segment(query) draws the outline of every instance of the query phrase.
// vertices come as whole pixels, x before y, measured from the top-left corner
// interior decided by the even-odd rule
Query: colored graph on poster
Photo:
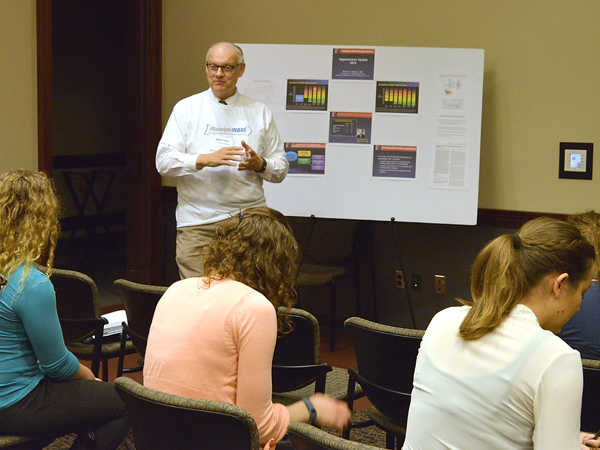
[[[406,113],[417,114],[418,110],[419,82],[378,82],[376,94],[376,112]]]
[[[327,111],[327,100],[328,80],[297,80],[291,79],[287,81],[287,86],[286,109],[289,110],[312,111]]]

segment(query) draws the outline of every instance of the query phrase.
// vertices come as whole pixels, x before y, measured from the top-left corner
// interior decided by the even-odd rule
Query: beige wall
[[[600,210],[600,153],[595,157],[593,181],[558,180],[558,150],[560,141],[593,142],[598,148],[600,129],[600,85],[597,80],[600,69],[600,3],[596,0],[547,0],[540,2],[493,0],[413,0],[407,1],[307,0],[303,2],[259,0],[248,2],[225,0],[215,3],[192,0],[172,1],[164,0],[163,70],[164,78],[163,99],[164,123],[176,101],[207,87],[202,65],[207,47],[217,40],[258,43],[351,45],[481,48],[485,50],[485,69],[481,155],[480,207],[524,211],[570,213],[589,208]],[[0,127],[1,145],[0,172],[14,167],[37,168],[35,0],[0,0]]]
[[[560,213],[571,213],[590,208],[600,209],[600,153],[595,159],[593,181],[558,180],[559,142],[564,141],[600,143],[600,84],[597,77],[600,71],[600,3],[596,0],[546,0],[542,1],[490,0],[377,0],[368,2],[355,0],[307,0],[300,2],[290,0],[242,2],[235,0],[208,2],[196,0],[167,1],[163,2],[163,117],[165,124],[175,102],[207,87],[203,67],[206,49],[213,41],[228,40],[242,43],[352,45],[475,48],[485,49],[485,77],[484,81],[479,206],[483,208]]]
[[[37,147],[37,100],[36,29],[35,0],[0,0],[0,144],[0,172],[15,168],[38,169]]]

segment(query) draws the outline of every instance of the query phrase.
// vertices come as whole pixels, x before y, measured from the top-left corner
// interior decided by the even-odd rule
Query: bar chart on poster
[[[240,44],[245,56],[246,70],[237,85],[240,92],[265,104],[272,112],[283,142],[290,170],[282,184],[264,183],[267,204],[287,215],[350,219],[456,224],[476,224],[478,203],[484,51],[479,49],[426,48],[328,45]]]

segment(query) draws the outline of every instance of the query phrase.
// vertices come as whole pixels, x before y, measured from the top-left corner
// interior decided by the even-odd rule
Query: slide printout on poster
[[[327,111],[327,100],[328,80],[301,80],[287,79],[287,86],[286,110],[311,111]]]
[[[373,80],[374,74],[374,65],[375,49],[367,49],[333,48],[332,71],[332,79],[363,80]]]
[[[285,143],[284,145],[287,159],[289,163],[289,174],[320,175],[325,175],[325,161],[326,143]]]
[[[393,216],[396,221],[457,224],[475,224],[477,220],[484,51],[477,49],[460,49],[359,46],[239,44],[245,53],[246,71],[238,81],[239,91],[266,104],[272,112],[284,144],[290,170],[283,183],[263,183],[268,205],[288,215],[389,221]]]
[[[372,113],[334,112],[330,112],[330,120],[329,143],[358,144],[370,144],[371,135]]]
[[[375,112],[407,113],[418,114],[418,100],[419,82],[383,82],[377,81],[377,95]]]
[[[417,146],[389,146],[375,145],[373,155],[373,177],[411,178],[415,178],[416,170],[416,164]]]

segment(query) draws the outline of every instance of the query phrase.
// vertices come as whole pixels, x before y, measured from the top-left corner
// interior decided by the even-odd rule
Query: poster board
[[[263,183],[268,205],[288,215],[387,221],[394,217],[396,221],[471,225],[477,223],[484,51],[477,49],[412,48],[404,47],[242,44],[247,69],[237,85],[240,92],[266,104],[272,112],[285,147],[291,171],[281,184]]]

